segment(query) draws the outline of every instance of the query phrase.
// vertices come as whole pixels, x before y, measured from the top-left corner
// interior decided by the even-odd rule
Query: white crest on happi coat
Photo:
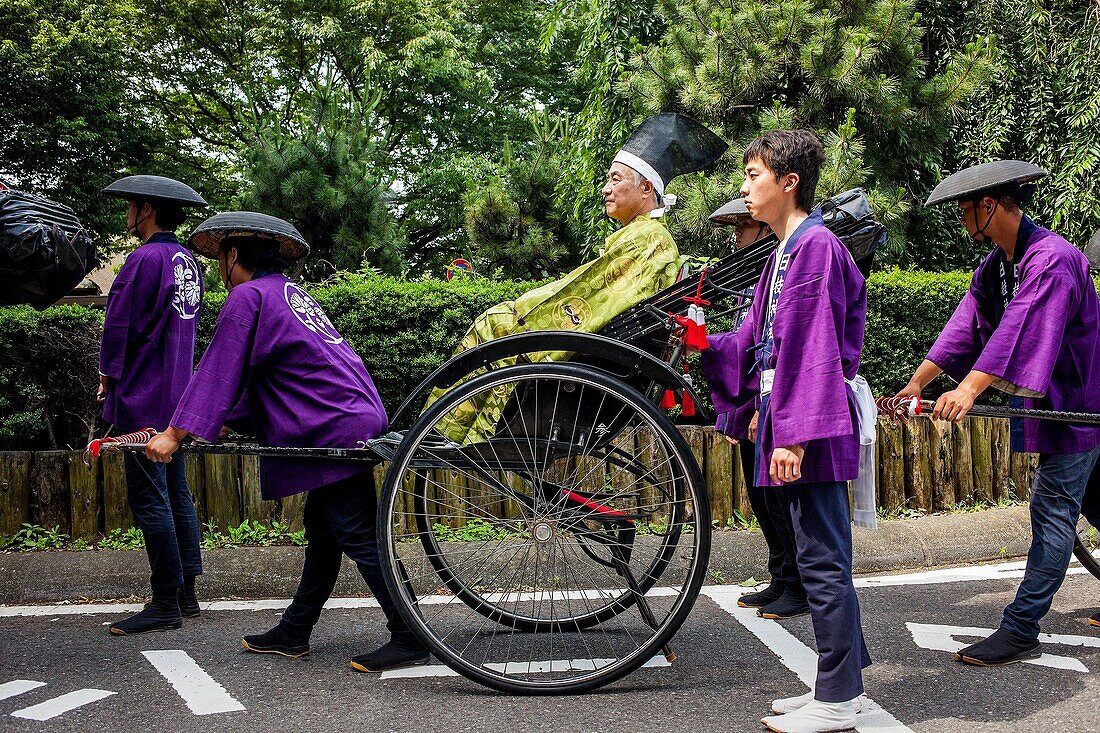
[[[293,314],[306,328],[320,336],[327,343],[335,345],[343,342],[343,338],[338,333],[318,303],[301,287],[291,282],[286,282],[284,288],[284,297]]]
[[[200,274],[195,260],[187,252],[176,252],[172,258],[172,265],[175,288],[172,300],[172,305],[184,320],[194,319],[198,313],[201,303],[201,295]]]

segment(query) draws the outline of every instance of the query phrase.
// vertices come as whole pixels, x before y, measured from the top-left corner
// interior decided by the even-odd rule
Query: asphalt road
[[[673,667],[645,668],[593,694],[564,698],[516,698],[485,690],[461,677],[382,678],[352,671],[347,660],[382,641],[381,612],[370,607],[328,609],[313,636],[311,656],[300,660],[242,652],[239,637],[267,629],[278,620],[277,602],[253,611],[214,606],[179,631],[132,637],[110,637],[105,626],[128,611],[115,607],[0,607],[0,731],[451,731],[518,733],[522,731],[693,731],[758,731],[771,698],[802,693],[813,665],[813,639],[808,617],[782,622],[756,620],[751,613],[733,610],[741,587],[708,586],[673,644],[680,657]],[[983,670],[956,663],[950,650],[976,639],[973,627],[993,629],[1015,589],[1018,563],[859,579],[867,644],[876,663],[865,674],[869,712],[861,715],[858,730],[866,732],[1099,731],[1100,630],[1084,623],[1100,604],[1100,582],[1084,574],[1070,574],[1043,628],[1054,636],[1041,663]],[[169,680],[183,680],[184,695]]]

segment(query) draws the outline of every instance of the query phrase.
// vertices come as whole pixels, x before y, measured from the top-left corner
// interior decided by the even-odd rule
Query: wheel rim
[[[709,514],[696,463],[674,427],[640,394],[608,378],[564,365],[525,365],[482,376],[440,399],[410,430],[387,475],[383,555],[396,579],[402,614],[441,658],[462,673],[501,689],[530,691],[591,688],[645,663],[682,622],[701,584],[709,545]],[[457,411],[487,394],[505,395],[505,406],[491,436],[447,446],[437,436]]]
[[[1100,579],[1100,531],[1094,526],[1082,514],[1077,525],[1077,538],[1074,549],[1074,553],[1083,566],[1094,576]]]

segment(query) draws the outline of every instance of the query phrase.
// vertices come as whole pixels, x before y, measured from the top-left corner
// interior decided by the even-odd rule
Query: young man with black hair
[[[942,371],[959,384],[938,398],[932,418],[959,421],[968,413],[978,396],[991,386],[1006,392],[1015,406],[1044,410],[1100,413],[1100,302],[1089,274],[1089,261],[1079,250],[1056,233],[1036,225],[1022,210],[1034,196],[1034,182],[1048,175],[1045,170],[1025,161],[999,160],[965,169],[946,178],[932,192],[925,206],[955,202],[967,233],[976,243],[995,245],[976,270],[969,290],[901,395],[914,398]],[[1040,656],[1039,623],[1048,611],[1070,562],[1079,514],[1084,513],[1095,527],[1100,523],[1100,501],[1083,502],[1087,484],[1100,455],[1100,427],[1016,418],[1011,421],[1012,450],[1039,454],[1039,466],[1032,482],[1029,505],[1033,537],[1023,578],[1014,601],[1004,610],[1000,626],[990,637],[958,651],[957,660],[979,666],[1011,664]]]
[[[128,200],[127,231],[140,239],[143,244],[128,256],[111,287],[108,299],[99,361],[100,383],[97,398],[103,405],[103,416],[116,433],[126,433],[149,427],[165,430],[192,373],[197,322],[203,294],[203,277],[192,254],[181,246],[174,233],[185,219],[184,207],[207,205],[198,193],[181,182],[157,176],[138,175],[120,179],[103,190],[106,195]],[[137,454],[124,454],[128,501],[137,525],[142,531],[151,568],[152,601],[140,613],[109,626],[111,634],[124,635],[180,628],[183,616],[194,617],[201,613],[195,593],[195,579],[202,571],[197,515],[186,480],[183,460],[170,465],[156,464]]]
[[[782,243],[763,271],[749,315],[737,333],[711,336],[702,358],[717,411],[734,414],[730,433],[747,438],[749,421],[757,410],[757,482],[787,506],[794,530],[797,568],[807,594],[819,656],[816,683],[811,693],[772,702],[773,715],[762,719],[764,726],[781,733],[823,733],[854,728],[863,690],[862,669],[871,664],[862,633],[859,607],[851,575],[852,544],[847,481],[857,478],[859,467],[859,427],[853,392],[847,382],[857,377],[866,313],[866,284],[847,249],[824,225],[819,211],[811,210],[824,154],[820,141],[809,131],[777,130],[755,139],[744,154],[746,180],[741,190],[752,218],[766,222]]]

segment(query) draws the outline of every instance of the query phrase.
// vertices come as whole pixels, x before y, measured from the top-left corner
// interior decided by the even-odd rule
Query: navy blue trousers
[[[1013,602],[1004,610],[1001,627],[1026,639],[1037,639],[1040,629],[1039,623],[1049,610],[1056,592],[1060,588],[1070,561],[1084,495],[1100,451],[1099,447],[1089,451],[1071,454],[1042,454],[1031,488],[1030,507],[1032,538],[1023,579]],[[1092,505],[1085,508],[1086,517],[1095,522],[1096,507]],[[1089,501],[1095,502],[1094,492]]]
[[[306,497],[303,520],[307,542],[303,572],[294,599],[283,615],[281,623],[291,634],[308,641],[312,629],[319,619],[323,606],[332,594],[340,572],[343,553],[355,562],[359,571],[386,616],[392,640],[407,646],[421,646],[398,613],[382,574],[378,551],[376,525],[377,501],[373,471],[367,471],[309,491]]]
[[[863,694],[862,669],[871,665],[862,630],[859,605],[852,579],[852,542],[848,488],[845,482],[799,484],[770,488],[788,508],[794,532],[798,571],[807,594],[818,653],[818,666],[814,699],[825,702],[845,702]]]
[[[141,454],[124,453],[124,463],[129,504],[137,525],[142,531],[151,569],[151,585],[155,595],[172,595],[184,582],[184,576],[196,576],[202,573],[198,517],[186,480],[184,454],[177,452],[170,463],[154,463]]]
[[[772,583],[780,587],[785,593],[799,597],[806,596],[797,568],[795,537],[788,506],[770,487],[756,487],[756,446],[745,439],[738,444],[749,503],[761,529],[769,550],[768,569]]]

